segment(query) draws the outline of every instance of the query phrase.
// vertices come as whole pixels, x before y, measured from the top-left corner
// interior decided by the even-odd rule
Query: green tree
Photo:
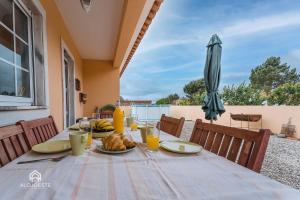
[[[184,86],[183,90],[187,97],[191,99],[192,99],[194,94],[199,93],[201,94],[206,91],[205,84],[203,77],[202,79],[195,80],[190,82]]]
[[[221,95],[223,100],[225,104],[230,105],[261,105],[266,98],[262,95],[262,92],[258,89],[253,88],[252,86],[247,84],[244,82],[236,86],[235,85],[229,86],[225,86]]]
[[[124,99],[121,95],[120,97],[120,103],[122,104],[124,101]]]
[[[166,104],[170,104],[170,102],[168,98],[162,98],[156,101],[157,106],[158,105]]]
[[[190,99],[186,98],[187,97],[182,97],[181,99],[180,97],[179,104],[180,105],[191,105],[191,103]]]
[[[202,104],[204,96],[202,95],[206,92],[205,83],[205,82],[203,78],[196,80],[190,82],[184,86],[183,90],[186,95],[186,96],[189,100],[190,104],[194,105],[198,105]],[[185,104],[187,102],[186,100]]]
[[[191,105],[202,105],[206,94],[207,94],[206,91],[205,92],[199,93],[197,93],[193,94],[190,102]]]
[[[173,104],[174,102],[175,101],[179,99],[180,98],[178,94],[174,93],[175,94],[170,94],[168,97],[162,98],[156,101],[157,106],[158,105],[165,104]]]
[[[299,82],[300,78],[300,75],[298,75],[295,68],[291,68],[287,63],[281,63],[280,58],[281,57],[269,57],[263,64],[258,66],[251,70],[250,81],[251,84],[253,88],[262,90],[268,95],[270,94],[271,90],[276,88],[286,83],[295,83]]]
[[[271,94],[268,99],[268,103],[272,105],[278,104],[279,105],[294,105],[292,106],[300,105],[300,83],[293,84],[289,83],[285,83],[287,84],[282,85],[277,88],[273,90],[272,90]]]
[[[172,103],[174,101],[179,99],[180,98],[178,94],[174,93],[175,94],[172,94],[167,97],[170,101]]]

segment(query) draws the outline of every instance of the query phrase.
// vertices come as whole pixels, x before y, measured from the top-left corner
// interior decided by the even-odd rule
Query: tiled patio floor
[[[289,185],[295,188],[300,190],[300,141],[297,141],[279,138],[275,136],[271,136],[268,146],[261,172],[263,174],[284,184]],[[184,140],[189,140],[191,134],[194,126],[194,122],[190,121],[186,121],[184,125],[181,137]]]

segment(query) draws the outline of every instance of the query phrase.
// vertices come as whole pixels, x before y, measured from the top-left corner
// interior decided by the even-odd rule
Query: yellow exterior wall
[[[54,1],[55,0],[41,0],[41,3],[46,12],[46,18],[47,22],[46,26],[47,30],[48,60],[48,74],[49,90],[50,112],[54,118],[59,130],[63,130],[63,89],[61,49],[61,37],[75,58],[75,77],[81,80],[81,88],[83,88],[82,63],[79,53],[63,21],[63,19]],[[83,115],[83,105],[79,103],[79,92],[76,91],[75,103],[76,109],[76,118]]]
[[[114,104],[119,99],[120,91],[119,68],[113,68],[113,62],[111,61],[87,60],[83,60],[83,75],[84,91],[87,95],[87,102],[84,106],[84,116],[91,116],[97,106],[100,107],[106,104]]]
[[[60,131],[63,129],[64,114],[63,99],[63,89],[61,43],[61,39],[62,39],[75,59],[75,77],[81,81],[81,91],[87,94],[87,103],[84,105],[79,102],[79,92],[75,91],[75,104],[76,118],[84,116],[90,116],[94,111],[96,106],[100,107],[108,103],[113,104],[119,99],[120,93],[120,79],[119,81],[121,63],[124,61],[140,29],[150,10],[154,0],[143,0],[131,2],[132,1],[126,1],[126,7],[123,18],[122,27],[119,34],[118,43],[115,57],[113,61],[87,60],[81,58],[73,40],[54,1],[55,0],[40,0],[41,3],[46,13],[47,44],[48,46],[48,72],[50,113],[54,118]]]
[[[113,104],[119,99],[120,93],[120,73],[122,65],[127,58],[130,51],[153,5],[154,0],[125,0],[121,26],[119,31],[117,40],[118,42],[115,48],[115,55],[111,61],[91,60],[82,59],[76,46],[65,24],[62,16],[54,0],[39,0],[37,3],[38,7],[41,5],[46,18],[45,26],[46,30],[45,34],[47,42],[47,67],[47,77],[48,81],[47,96],[49,100],[49,109],[37,110],[15,111],[9,111],[5,112],[5,117],[0,118],[0,125],[12,124],[20,120],[30,120],[46,116],[50,113],[54,118],[60,132],[64,127],[64,115],[63,72],[62,49],[62,41],[69,51],[75,62],[75,78],[79,79],[81,83],[81,91],[75,91],[75,119],[84,116],[91,116],[97,106],[100,107],[106,104]],[[79,92],[87,93],[87,104],[83,104],[79,102]],[[96,37],[102,37],[100,34]],[[26,116],[22,116],[24,112]]]

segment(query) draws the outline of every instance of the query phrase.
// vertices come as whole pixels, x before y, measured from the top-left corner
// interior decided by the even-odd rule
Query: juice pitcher
[[[124,113],[122,109],[120,107],[120,102],[118,102],[118,105],[115,110],[113,114],[113,125],[116,133],[123,134],[124,130]]]

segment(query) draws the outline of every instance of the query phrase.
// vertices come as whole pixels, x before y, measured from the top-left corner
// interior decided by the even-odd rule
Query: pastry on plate
[[[120,151],[132,148],[136,146],[136,143],[133,141],[127,138],[122,135],[118,134],[112,134],[102,139],[103,147],[105,150],[114,151]]]

